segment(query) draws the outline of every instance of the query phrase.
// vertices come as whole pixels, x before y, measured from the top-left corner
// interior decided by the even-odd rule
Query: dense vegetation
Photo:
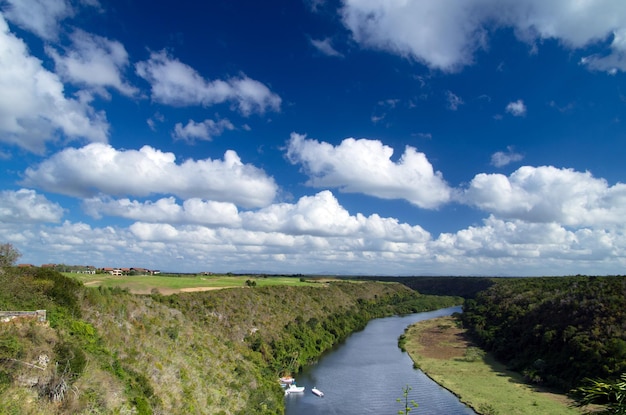
[[[514,369],[524,374],[529,381],[553,386],[565,391],[580,385],[585,378],[600,379],[616,379],[626,371],[626,276],[598,277],[576,276],[572,277],[497,279],[496,283],[465,303],[462,317],[464,324],[478,343]]]
[[[423,294],[436,295],[446,295],[459,296],[465,298],[473,298],[480,292],[490,287],[497,279],[486,277],[457,277],[449,276],[427,277],[389,277],[360,277],[358,279],[367,280],[391,281],[400,283],[410,288]]]
[[[112,413],[281,414],[284,407],[282,391],[276,380],[279,374],[286,371],[296,372],[302,365],[315,360],[322,352],[364,326],[368,319],[380,316],[432,309],[461,303],[461,299],[421,295],[399,284],[338,282],[310,287],[247,287],[165,296],[155,293],[151,295],[134,295],[120,288],[86,288],[80,282],[51,270],[36,268],[23,269],[7,267],[0,269],[0,310],[47,310],[49,324],[41,324],[34,320],[17,320],[0,325],[0,414],[108,414]]]

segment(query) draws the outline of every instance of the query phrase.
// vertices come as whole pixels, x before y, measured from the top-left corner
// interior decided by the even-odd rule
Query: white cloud
[[[122,72],[129,66],[128,54],[123,45],[119,42],[85,32],[77,29],[70,37],[72,44],[72,48],[66,48],[64,57],[51,47],[46,48],[47,53],[54,59],[57,73],[70,82],[98,89],[110,87],[125,95],[130,96],[137,94],[138,90],[123,80]]]
[[[226,152],[223,160],[187,160],[177,165],[175,155],[146,146],[138,150],[117,150],[108,145],[94,143],[78,149],[68,148],[54,155],[34,168],[28,168],[24,174],[24,183],[52,192],[79,197],[89,197],[100,193],[117,196],[123,195],[144,196],[159,194],[174,195],[184,199],[197,198],[233,203],[246,207],[264,206],[272,202],[277,190],[275,182],[260,169],[248,164],[243,164],[237,154],[231,150]]]
[[[500,174],[477,174],[463,194],[463,202],[502,217],[518,219],[534,223],[547,223],[552,222],[575,227],[586,226],[607,227],[623,226],[623,219],[626,215],[626,184],[618,183],[610,187],[605,180],[595,178],[588,172],[577,172],[570,169],[559,169],[550,166],[538,167],[523,166],[508,177]]]
[[[527,109],[523,101],[524,100],[519,99],[519,100],[512,102],[508,103],[505,109],[506,112],[516,117],[526,116]]]
[[[7,19],[21,27],[34,33],[40,37],[47,40],[53,40],[57,38],[60,27],[59,23],[66,18],[73,16],[74,12],[73,8],[68,0],[6,0],[9,6],[5,8],[5,14]]]
[[[158,53],[152,52],[149,60],[137,63],[135,67],[138,75],[147,80],[151,85],[152,99],[157,102],[169,105],[180,106],[201,105],[206,107],[222,103],[229,102],[245,116],[255,113],[263,113],[268,110],[280,111],[281,98],[262,83],[244,75],[226,80],[217,80],[207,81],[193,68],[168,55],[164,50]]]
[[[604,71],[613,75],[617,73],[617,71],[626,71],[626,28],[621,28],[613,32],[613,39],[610,46],[611,52],[605,55],[597,54],[585,57],[581,59],[581,64],[588,66],[592,70]]]
[[[37,194],[34,190],[26,189],[21,189],[17,191],[4,190],[0,192],[0,222],[13,223],[53,222],[59,222],[64,212],[63,208],[56,203],[50,202],[45,196]]]
[[[309,140],[300,134],[292,133],[288,146],[287,156],[293,164],[302,164],[304,171],[310,177],[307,184],[316,187],[333,187],[349,193],[361,193],[385,199],[404,199],[422,208],[434,208],[449,201],[451,191],[440,172],[435,172],[424,154],[417,152],[415,148],[407,146],[404,153],[397,162],[392,162],[393,149],[376,140],[347,138],[335,147],[328,143]]]
[[[235,204],[225,202],[207,201],[196,198],[187,199],[180,206],[173,197],[159,199],[155,202],[149,201],[140,202],[136,200],[122,199],[117,200],[107,197],[95,197],[84,200],[83,205],[86,212],[93,217],[100,218],[104,215],[154,223],[175,223],[229,226],[238,226],[241,221],[238,210]]]
[[[233,125],[228,119],[220,119],[216,121],[209,119],[207,119],[202,122],[198,123],[190,119],[184,127],[181,122],[176,124],[172,136],[176,139],[180,139],[192,142],[197,139],[208,141],[211,141],[213,137],[221,135],[224,130],[235,130]]]
[[[344,24],[352,33],[355,40],[365,47],[387,51],[419,61],[432,68],[453,72],[473,63],[475,53],[486,46],[490,32],[503,28],[512,28],[519,39],[536,47],[538,41],[554,38],[570,49],[581,49],[593,44],[600,44],[613,35],[613,40],[606,55],[589,57],[584,63],[595,69],[608,70],[612,68],[625,69],[624,55],[626,48],[623,35],[626,28],[626,3],[620,0],[606,0],[575,2],[568,0],[465,0],[461,8],[456,0],[393,1],[378,2],[367,0],[344,0],[341,13]]]
[[[128,227],[95,226],[67,221],[58,225],[45,225],[37,221],[59,220],[62,210],[31,190],[1,193],[2,206],[11,206],[10,220],[0,220],[0,240],[11,242],[25,254],[23,260],[32,263],[80,263],[101,266],[141,266],[165,270],[197,272],[203,270],[222,272],[247,270],[259,272],[312,273],[328,271],[341,274],[416,275],[432,274],[543,275],[585,273],[596,275],[619,273],[626,263],[626,236],[621,221],[614,229],[588,226],[570,229],[556,222],[533,222],[517,218],[502,220],[491,214],[480,226],[471,226],[453,233],[443,233],[434,239],[420,226],[401,223],[396,219],[349,213],[328,190],[302,197],[295,204],[279,203],[257,210],[239,212],[235,205],[191,198],[179,205],[173,197],[144,202],[102,197],[88,199],[84,205],[88,213],[137,220]],[[624,185],[604,190],[614,199],[604,201],[614,206],[624,206]],[[614,219],[623,217],[623,212],[614,212]],[[493,194],[498,194],[500,188],[493,188]]]
[[[523,155],[514,151],[513,147],[509,146],[506,152],[501,151],[494,153],[491,157],[491,164],[496,167],[503,167],[513,162],[521,161],[524,157]]]
[[[585,228],[574,230],[569,230],[555,223],[527,223],[519,220],[505,221],[491,216],[484,221],[483,226],[473,226],[453,234],[442,234],[430,247],[444,267],[451,266],[464,268],[457,258],[464,258],[467,269],[490,269],[492,274],[511,275],[554,275],[555,270],[561,275],[584,273],[592,275],[613,274],[623,266],[624,262],[620,257],[624,252],[623,245],[625,241],[623,232]]]
[[[464,104],[464,102],[461,98],[450,91],[446,91],[447,108],[453,111],[457,110],[459,106]]]
[[[385,99],[387,100],[382,100],[378,102],[371,117],[372,123],[377,123],[384,120],[387,116],[389,112],[396,108],[400,101],[399,99]]]
[[[179,205],[173,197],[159,199],[153,202],[124,199],[113,199],[109,197],[97,197],[86,199],[82,205],[88,214],[96,218],[107,216],[119,217],[142,222],[141,228],[145,229],[151,224],[174,226],[179,225],[203,225],[213,229],[224,228],[241,229],[247,232],[265,234],[282,234],[292,236],[306,235],[313,237],[346,237],[371,240],[381,240],[397,243],[411,243],[426,242],[430,237],[429,233],[419,226],[404,225],[392,218],[383,218],[376,214],[366,217],[361,214],[351,215],[338,201],[330,191],[324,191],[312,196],[303,196],[295,204],[285,203],[274,204],[258,210],[239,212],[235,204],[222,202],[207,201],[196,198],[188,199]]]
[[[163,270],[195,272],[205,270],[221,272],[246,270],[260,272],[294,273],[299,272],[316,273],[328,271],[341,274],[414,275],[434,274],[439,275],[556,275],[584,273],[595,275],[620,273],[626,263],[626,237],[624,232],[587,228],[569,230],[555,223],[528,223],[518,220],[505,221],[491,216],[480,226],[472,226],[454,233],[443,233],[435,240],[419,227],[400,223],[392,218],[381,218],[377,216],[348,215],[336,220],[314,216],[312,221],[326,227],[326,233],[307,228],[311,223],[305,215],[305,227],[298,224],[298,215],[308,210],[307,205],[320,203],[319,210],[327,203],[332,212],[333,199],[321,193],[314,197],[280,209],[273,230],[251,229],[245,227],[252,222],[242,221],[242,227],[228,227],[160,222],[136,222],[128,227],[95,227],[82,223],[65,222],[56,226],[37,224],[0,222],[0,240],[12,242],[24,254],[23,261],[34,263],[80,263],[101,266],[141,266]]]
[[[0,14],[0,97],[0,140],[26,149],[33,152],[43,153],[46,142],[56,140],[55,134],[60,132],[70,139],[83,139],[96,142],[106,142],[109,126],[103,113],[94,111],[88,100],[80,95],[76,100],[64,97],[64,87],[57,76],[43,68],[41,61],[30,55],[24,42],[11,33],[5,21]]]
[[[332,42],[330,38],[326,38],[322,40],[310,39],[311,44],[319,51],[325,55],[335,57],[343,57],[343,54],[339,52],[333,47]]]

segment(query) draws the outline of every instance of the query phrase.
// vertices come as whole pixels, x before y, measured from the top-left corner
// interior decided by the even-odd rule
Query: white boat
[[[315,387],[313,387],[311,391],[312,391],[312,393],[320,397],[323,397],[324,395],[324,393],[320,390]]]
[[[287,395],[291,393],[297,393],[304,392],[305,388],[306,387],[299,387],[294,383],[290,384],[285,390],[285,395]]]
[[[288,385],[294,383],[295,381],[295,379],[293,377],[289,376],[286,376],[279,378],[279,380],[280,383]]]

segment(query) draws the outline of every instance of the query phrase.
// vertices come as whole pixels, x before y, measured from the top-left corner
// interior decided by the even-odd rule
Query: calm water
[[[411,411],[411,415],[427,414],[431,415],[438,414],[448,415],[475,414],[475,412],[461,403],[455,396],[432,381],[420,371],[413,369],[412,359],[397,347],[397,340],[407,326],[415,322],[451,314],[456,311],[461,311],[460,306],[426,313],[419,313],[408,316],[383,318],[370,321],[364,330],[350,336],[345,342],[329,353],[324,355],[318,364],[306,368],[296,376],[297,385],[306,387],[304,393],[291,394],[285,397],[286,415],[361,415],[365,414],[382,415],[393,415],[405,408],[395,400],[402,397],[402,390],[408,383],[412,388],[409,397],[418,403],[419,407]],[[326,394],[321,399],[311,393],[311,388],[316,386]]]

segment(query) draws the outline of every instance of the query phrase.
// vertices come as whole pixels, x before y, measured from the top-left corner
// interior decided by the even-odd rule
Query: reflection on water
[[[377,415],[396,414],[405,407],[395,400],[402,397],[404,386],[409,385],[412,389],[408,396],[417,402],[419,407],[411,411],[411,415],[428,414],[463,415],[476,413],[460,402],[453,394],[437,385],[420,371],[413,369],[411,358],[397,347],[397,340],[407,326],[415,322],[451,314],[461,310],[460,306],[426,313],[417,313],[409,316],[384,318],[371,321],[364,330],[353,334],[345,342],[329,353],[325,354],[317,364],[306,368],[296,376],[298,386],[305,386],[305,392],[291,395],[285,397],[286,415],[352,415],[373,414]],[[326,394],[322,399],[311,392],[312,387],[316,387]]]

